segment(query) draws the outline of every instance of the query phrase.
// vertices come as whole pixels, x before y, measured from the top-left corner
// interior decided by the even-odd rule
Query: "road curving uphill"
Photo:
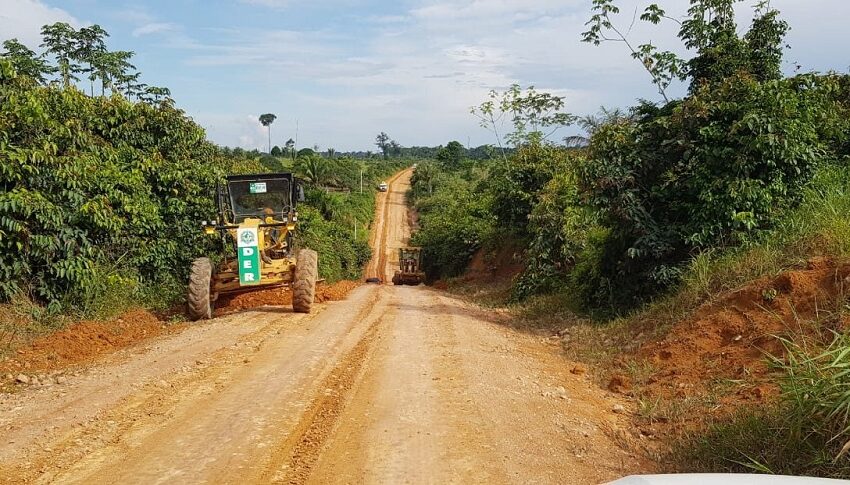
[[[175,335],[161,337],[109,357],[71,378],[67,385],[0,395],[0,483],[441,483],[448,482],[525,483],[594,483],[645,470],[647,465],[623,444],[627,422],[617,398],[597,388],[584,373],[572,373],[554,345],[502,325],[501,317],[431,288],[384,285],[360,285],[345,301],[314,304],[312,314],[300,314],[283,307],[266,307],[216,318]],[[379,195],[378,217],[371,237],[375,253],[366,274],[388,282],[397,266],[398,252],[410,236],[405,198],[411,172],[406,170],[390,180],[388,193]]]

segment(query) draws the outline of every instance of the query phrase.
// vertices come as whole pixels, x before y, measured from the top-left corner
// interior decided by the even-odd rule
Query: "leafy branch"
[[[512,84],[503,94],[492,89],[489,94],[489,100],[476,107],[472,107],[470,112],[478,118],[481,126],[494,133],[499,148],[504,159],[507,160],[503,141],[517,148],[526,143],[536,144],[545,142],[561,128],[573,124],[577,118],[573,115],[562,111],[565,104],[563,97],[537,91],[532,85],[524,91],[518,84]],[[503,135],[501,130],[508,119],[514,130]]]
[[[671,51],[663,51],[648,43],[636,45],[628,39],[635,21],[636,11],[629,28],[625,32],[614,23],[612,16],[620,14],[620,9],[610,0],[593,0],[592,17],[585,25],[589,26],[589,30],[582,33],[582,41],[599,46],[602,42],[616,42],[624,44],[631,53],[631,57],[639,61],[650,76],[659,93],[665,101],[669,103],[669,98],[665,92],[674,79],[686,80],[686,72],[684,68],[684,61]],[[651,4],[640,16],[640,20],[654,24],[658,24],[664,19],[670,19],[682,25],[679,21],[667,16],[665,11],[655,4]]]

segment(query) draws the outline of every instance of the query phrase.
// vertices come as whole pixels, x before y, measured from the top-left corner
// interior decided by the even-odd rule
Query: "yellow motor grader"
[[[408,285],[415,286],[421,284],[425,279],[425,273],[421,271],[421,249],[412,247],[399,248],[399,265],[400,269],[395,271],[392,279],[393,285]]]
[[[290,172],[273,174],[237,175],[226,177],[226,184],[219,184],[217,191],[218,219],[202,222],[205,233],[213,235],[220,234],[223,244],[235,244],[236,256],[227,256],[218,267],[214,269],[210,258],[204,257],[198,258],[192,262],[187,298],[189,318],[195,320],[211,318],[216,299],[221,295],[279,286],[290,286],[292,290],[292,305],[295,312],[309,313],[314,300],[318,269],[316,251],[303,248],[294,255],[293,236],[297,221],[296,204],[304,200],[304,190]]]

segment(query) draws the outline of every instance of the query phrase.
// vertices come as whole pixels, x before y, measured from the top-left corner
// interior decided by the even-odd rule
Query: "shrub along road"
[[[323,304],[312,315],[297,315],[282,307],[268,307],[222,317],[115,354],[59,385],[0,396],[0,482],[124,483],[195,482],[238,483],[320,483],[481,482],[593,483],[645,470],[650,466],[622,446],[631,440],[623,403],[594,385],[581,369],[562,359],[557,347],[538,336],[520,333],[500,324],[502,317],[429,288],[367,285],[355,289],[346,301]],[[375,254],[367,273],[388,280],[397,263],[396,249],[407,241],[410,234],[404,197],[409,186],[410,170],[393,179],[388,194],[380,194],[372,239]]]

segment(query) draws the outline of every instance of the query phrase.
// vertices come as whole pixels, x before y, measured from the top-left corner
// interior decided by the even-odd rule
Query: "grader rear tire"
[[[188,288],[187,302],[189,318],[193,321],[212,318],[212,305],[210,297],[210,292],[212,273],[212,264],[209,258],[196,258],[192,263]]]
[[[293,297],[293,311],[300,313],[310,313],[315,296],[316,283],[318,272],[318,257],[315,251],[308,249],[303,249],[298,252],[296,263],[296,268],[292,285]]]

